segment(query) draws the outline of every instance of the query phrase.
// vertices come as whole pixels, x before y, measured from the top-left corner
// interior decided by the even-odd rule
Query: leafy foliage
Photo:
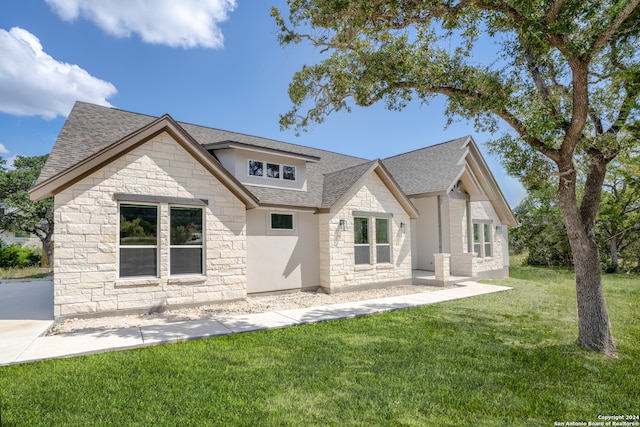
[[[15,243],[14,245],[0,245],[0,268],[23,267],[39,265],[41,259],[41,251],[28,247],[24,247]]]
[[[22,231],[34,234],[40,239],[51,263],[53,258],[50,247],[50,242],[54,231],[53,212],[53,198],[49,198],[36,202],[30,200],[28,191],[35,183],[49,155],[31,157],[17,156],[12,169],[7,169],[5,159],[0,159],[0,199],[3,205],[4,213],[0,218],[0,229],[11,231]]]

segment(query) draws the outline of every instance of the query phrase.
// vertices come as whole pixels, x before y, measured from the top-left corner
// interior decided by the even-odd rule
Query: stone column
[[[438,285],[445,286],[449,282],[450,276],[450,254],[446,253],[434,253],[435,261],[435,280]]]

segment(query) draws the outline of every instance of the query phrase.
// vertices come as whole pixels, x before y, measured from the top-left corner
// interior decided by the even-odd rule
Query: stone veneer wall
[[[496,226],[500,226],[501,223],[490,201],[480,201],[476,202],[471,202],[471,216],[472,220],[492,220],[491,228],[493,256],[485,258],[473,257],[473,267],[474,275],[479,277],[494,278],[508,277],[508,267],[506,273],[504,270],[503,250],[508,250],[508,246],[504,243],[502,233],[496,231]]]
[[[320,235],[320,286],[330,293],[403,284],[412,284],[410,217],[374,172],[365,181],[348,202],[337,211],[320,215],[319,227]],[[390,218],[391,254],[391,264],[375,264],[375,225],[373,219],[370,223],[370,232],[372,248],[371,265],[355,265],[353,211],[392,213],[394,218]],[[346,231],[342,231],[339,220],[346,220]],[[405,224],[407,232],[403,233],[400,227],[401,222]]]
[[[54,314],[57,318],[120,311],[142,311],[172,305],[188,305],[242,299],[246,297],[246,209],[243,203],[226,188],[174,140],[168,134],[163,133],[112,162],[56,195],[55,202]],[[119,215],[118,202],[114,200],[114,193],[206,199],[204,232],[205,275],[169,276],[169,204],[159,203],[158,215],[160,219],[159,240],[159,278],[118,278],[118,257]]]

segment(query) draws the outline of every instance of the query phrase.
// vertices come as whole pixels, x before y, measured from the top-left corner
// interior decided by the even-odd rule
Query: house
[[[412,283],[412,269],[432,270],[445,282],[448,274],[476,277],[505,277],[508,273],[507,227],[515,225],[514,217],[471,136],[386,159],[369,160],[248,135],[176,122],[169,116],[155,117],[79,102],[73,108],[30,195],[33,200],[54,196],[55,221],[54,300],[56,317],[150,310],[159,307],[210,303],[245,299],[247,294],[318,289],[334,292]]]

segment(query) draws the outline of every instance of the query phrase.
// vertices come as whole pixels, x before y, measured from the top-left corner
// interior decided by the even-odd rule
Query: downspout
[[[437,197],[437,203],[438,207],[437,211],[438,215],[438,228],[439,248],[439,253],[442,253],[443,251],[442,224],[441,203],[441,197],[439,194]]]
[[[470,198],[467,198],[466,202],[467,224],[467,237],[468,253],[471,253],[473,250],[473,234],[471,214],[471,205]]]

